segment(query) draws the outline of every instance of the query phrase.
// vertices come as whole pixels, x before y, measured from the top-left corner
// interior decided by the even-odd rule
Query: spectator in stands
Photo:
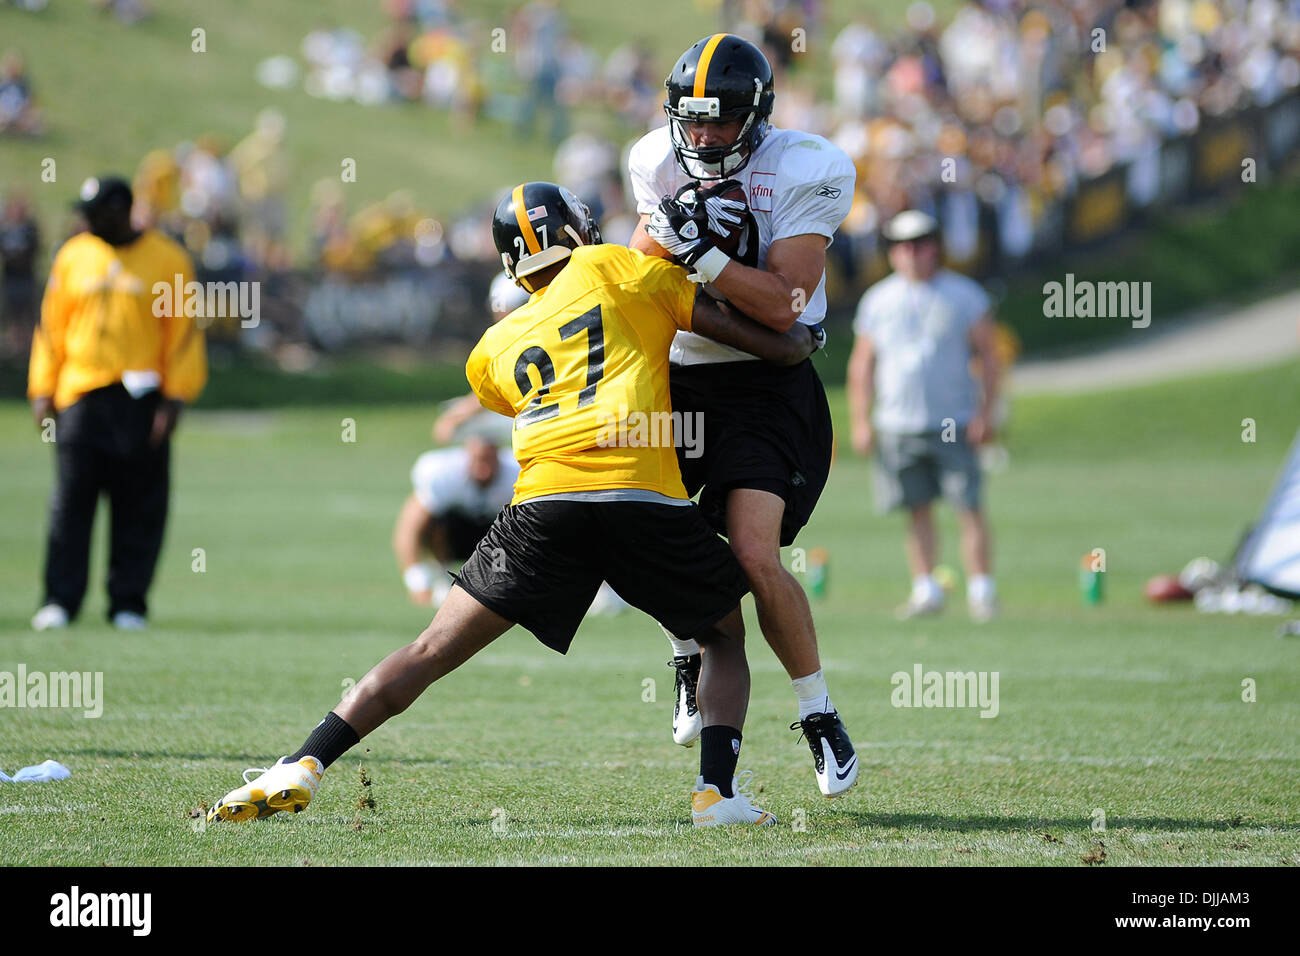
[[[11,49],[0,56],[0,133],[13,135],[38,136],[44,132],[44,126],[40,111],[36,108],[30,82],[27,77],[23,57],[19,51]]]
[[[40,231],[24,195],[13,189],[5,199],[0,216],[0,264],[4,283],[0,290],[0,355],[14,355],[22,343],[26,343],[36,320],[37,287],[36,282],[36,260],[40,245]]]

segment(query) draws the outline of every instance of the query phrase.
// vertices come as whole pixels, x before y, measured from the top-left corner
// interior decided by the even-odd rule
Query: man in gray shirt
[[[863,295],[854,324],[856,339],[849,365],[848,389],[854,451],[874,455],[877,506],[883,511],[905,506],[911,516],[904,545],[913,580],[911,598],[897,610],[901,618],[937,613],[943,607],[943,591],[933,576],[937,551],[930,504],[941,495],[950,500],[958,512],[970,615],[979,622],[991,619],[997,611],[988,532],[981,505],[981,478],[975,448],[993,438],[992,413],[998,374],[989,298],[976,282],[940,267],[939,223],[925,213],[909,209],[893,218],[882,228],[894,272]],[[979,360],[982,387],[977,386],[970,369],[972,355]]]

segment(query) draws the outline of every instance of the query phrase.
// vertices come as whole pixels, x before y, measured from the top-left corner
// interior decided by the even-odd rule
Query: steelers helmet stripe
[[[512,203],[518,225],[527,245],[529,252],[535,254],[541,251],[541,247],[531,223],[527,215],[524,197],[524,184],[519,184],[512,192]]]
[[[730,34],[718,33],[710,37],[701,54],[695,72],[693,94],[697,98],[706,96],[706,83],[709,66],[715,50],[721,41]]]

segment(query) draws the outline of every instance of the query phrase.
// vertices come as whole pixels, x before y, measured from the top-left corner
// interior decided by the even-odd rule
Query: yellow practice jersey
[[[63,410],[89,391],[120,382],[124,371],[153,371],[158,373],[163,395],[188,402],[196,398],[208,379],[204,338],[193,317],[185,316],[185,297],[175,295],[194,277],[191,259],[181,246],[152,229],[128,245],[115,247],[88,233],[76,234],[61,247],[54,260],[43,299],[40,322],[33,339],[29,370],[28,397],[53,396],[56,409]],[[166,284],[168,293],[158,296],[155,285]]]
[[[553,493],[638,488],[685,500],[671,429],[668,357],[670,343],[678,330],[690,331],[696,286],[680,266],[618,245],[602,244],[577,248],[552,283],[486,332],[469,357],[466,370],[470,385],[485,407],[514,418],[513,447],[521,468],[512,503]]]

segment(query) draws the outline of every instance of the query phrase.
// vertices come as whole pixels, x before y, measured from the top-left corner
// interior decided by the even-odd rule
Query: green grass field
[[[0,404],[0,671],[103,671],[105,711],[99,720],[61,709],[0,712],[0,769],[59,758],[74,775],[50,784],[0,784],[0,824],[8,864],[1014,864],[1078,866],[1102,842],[1107,865],[1300,863],[1300,801],[1295,788],[1300,750],[1300,643],[1275,637],[1277,619],[1212,616],[1143,604],[1142,581],[1204,552],[1222,558],[1260,507],[1294,430],[1300,372],[1294,366],[1080,398],[1025,398],[1015,404],[1010,469],[992,480],[990,497],[1005,615],[991,626],[971,626],[959,598],[943,619],[900,625],[889,611],[906,593],[898,519],[873,515],[863,461],[842,457],[800,546],[830,549],[831,594],[814,607],[831,688],[862,756],[862,780],[849,797],[829,803],[815,791],[807,749],[788,731],[795,700],[747,605],[755,683],[741,765],[754,770],[759,799],[784,825],[768,832],[694,832],[686,802],[699,755],[671,744],[669,651],[655,624],[637,612],[585,624],[568,659],[545,650],[523,631],[513,631],[334,766],[309,812],[245,826],[196,827],[190,813],[237,784],[240,772],[287,753],[370,665],[423,629],[427,614],[406,604],[387,538],[414,457],[427,446],[428,408],[338,405],[276,412],[193,412],[176,448],[172,521],[154,593],[152,631],[122,636],[103,625],[102,534],[83,619],[65,635],[30,633],[52,460],[18,403]],[[892,673],[923,669],[1000,672],[1000,713],[891,707]],[[1098,610],[1081,606],[1074,575],[1080,555],[1106,548],[1108,601]],[[1240,421],[1255,418],[1259,441],[1242,443]],[[356,444],[340,441],[341,419],[356,419]],[[1257,703],[1242,702],[1243,678],[1257,682]],[[193,548],[205,549],[206,572],[191,571]],[[946,554],[954,565],[952,523],[945,522]],[[1090,829],[1095,810],[1105,811],[1105,833]],[[655,680],[656,701],[643,701],[644,680]]]

